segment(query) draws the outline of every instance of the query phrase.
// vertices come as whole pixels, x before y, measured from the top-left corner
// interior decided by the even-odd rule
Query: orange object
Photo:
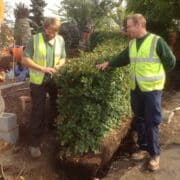
[[[3,20],[4,16],[4,4],[3,0],[0,0],[0,24]]]
[[[4,82],[5,80],[5,73],[6,72],[2,71],[0,73],[0,82]]]
[[[22,59],[23,52],[24,48],[23,46],[18,46],[20,47],[15,47],[11,48],[12,55],[14,56],[15,60],[20,62]]]

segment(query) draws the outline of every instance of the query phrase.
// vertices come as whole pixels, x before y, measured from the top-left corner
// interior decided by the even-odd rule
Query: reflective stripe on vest
[[[33,61],[37,64],[41,66],[46,67],[47,60],[46,57],[46,43],[44,41],[43,35],[44,34],[40,33],[33,36],[33,48],[34,50]],[[55,41],[55,48],[54,63],[54,67],[59,65],[61,62],[60,63],[61,57],[61,48],[62,38],[60,36],[56,36]],[[35,84],[42,84],[44,77],[44,73],[43,73],[39,71],[33,70],[35,69],[30,69],[30,81]]]
[[[129,54],[131,63],[130,64],[130,69],[131,85],[131,89],[135,89],[136,85],[136,81],[141,90],[144,91],[162,90],[164,86],[165,80],[165,72],[162,64],[156,52],[157,42],[159,38],[159,37],[153,34],[149,34],[146,38],[142,43],[138,51],[137,50],[136,45],[136,41],[135,39],[131,41],[130,40],[129,49]]]
[[[131,80],[135,80],[136,79],[138,81],[156,81],[161,80],[166,77],[163,75],[165,74],[158,76],[144,77],[139,77],[131,76]]]

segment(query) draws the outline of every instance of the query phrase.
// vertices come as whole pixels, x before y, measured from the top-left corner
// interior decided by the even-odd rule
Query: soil
[[[5,112],[16,113],[20,132],[18,144],[12,145],[2,141],[0,141],[0,179],[1,179],[16,180],[64,180],[72,179],[59,165],[56,160],[56,152],[57,148],[56,143],[54,131],[46,130],[44,137],[42,139],[41,149],[43,150],[41,159],[33,159],[29,156],[27,138],[28,130],[27,126],[31,109],[31,102],[26,102],[25,111],[22,110],[22,104],[19,97],[22,96],[30,96],[29,84],[25,82],[25,84],[2,90],[2,94],[5,101],[6,108]],[[161,169],[159,173],[153,173],[147,172],[144,168],[146,161],[140,162],[135,162],[130,159],[129,153],[130,149],[128,138],[121,147],[108,167],[99,173],[100,177],[108,180],[125,179],[166,179],[179,179],[180,175],[179,171],[180,163],[179,153],[180,147],[180,121],[179,123],[180,115],[180,111],[176,111],[173,120],[169,124],[165,123],[162,123],[161,128],[161,146],[162,148]],[[168,110],[170,110],[176,107],[180,106],[180,92],[176,85],[176,90],[170,89],[163,94],[163,107]],[[79,175],[79,180],[83,179]]]
[[[66,179],[65,175],[61,171],[61,170],[56,167],[56,163],[55,150],[57,149],[55,139],[55,132],[46,130],[44,137],[42,139],[41,150],[43,148],[42,157],[38,159],[32,159],[29,155],[27,139],[28,139],[28,130],[27,125],[29,120],[31,109],[31,102],[27,102],[25,108],[24,113],[22,109],[22,104],[20,100],[20,96],[30,96],[29,84],[25,82],[25,84],[10,88],[4,89],[2,91],[2,95],[4,99],[6,108],[5,107],[5,112],[15,113],[17,116],[17,120],[19,127],[19,142],[15,145],[8,144],[8,143],[1,140],[0,143],[0,179],[3,179],[3,176],[10,180],[47,180]],[[5,85],[1,83],[0,85]]]

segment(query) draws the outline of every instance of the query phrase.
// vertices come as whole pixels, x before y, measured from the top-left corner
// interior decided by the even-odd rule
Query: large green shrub
[[[92,53],[82,53],[80,57],[72,60],[68,60],[67,64],[62,68],[60,70],[56,78],[56,82],[60,90],[58,102],[59,115],[57,119],[57,133],[60,146],[61,155],[80,154],[87,152],[98,152],[103,137],[112,129],[120,126],[122,121],[126,119],[130,116],[129,93],[129,87],[128,68],[126,67],[114,69],[109,69],[108,71],[102,72],[96,69],[95,65],[108,59],[120,52],[124,47],[126,41],[118,36],[116,36],[112,39],[107,41],[103,45],[99,45]]]
[[[119,34],[119,30],[118,32],[111,32],[99,31],[95,31],[95,32],[91,34],[90,39],[90,50],[93,50],[98,44],[102,44],[102,43],[106,42],[106,40],[112,39],[119,36],[120,32]]]

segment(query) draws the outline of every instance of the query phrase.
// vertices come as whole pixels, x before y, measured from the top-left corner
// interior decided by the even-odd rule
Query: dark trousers
[[[57,108],[56,104],[57,94],[57,89],[55,84],[52,79],[48,81],[44,82],[43,83],[42,85],[30,84],[31,93],[32,103],[32,109],[31,116],[29,124],[29,142],[30,146],[39,146],[41,137],[43,134],[46,124],[50,126],[52,126],[54,122],[54,120],[57,115]],[[47,114],[46,109],[46,105],[47,99],[46,101],[47,93],[49,94],[49,111]],[[48,115],[47,116],[47,117],[44,116]]]
[[[131,91],[131,104],[134,115],[135,127],[138,134],[138,142],[140,149],[145,150],[147,150],[151,156],[158,155],[160,154],[160,144],[159,129],[159,125],[161,121],[161,99],[162,91],[157,91],[157,90],[149,92],[143,92],[137,87],[136,89]]]

